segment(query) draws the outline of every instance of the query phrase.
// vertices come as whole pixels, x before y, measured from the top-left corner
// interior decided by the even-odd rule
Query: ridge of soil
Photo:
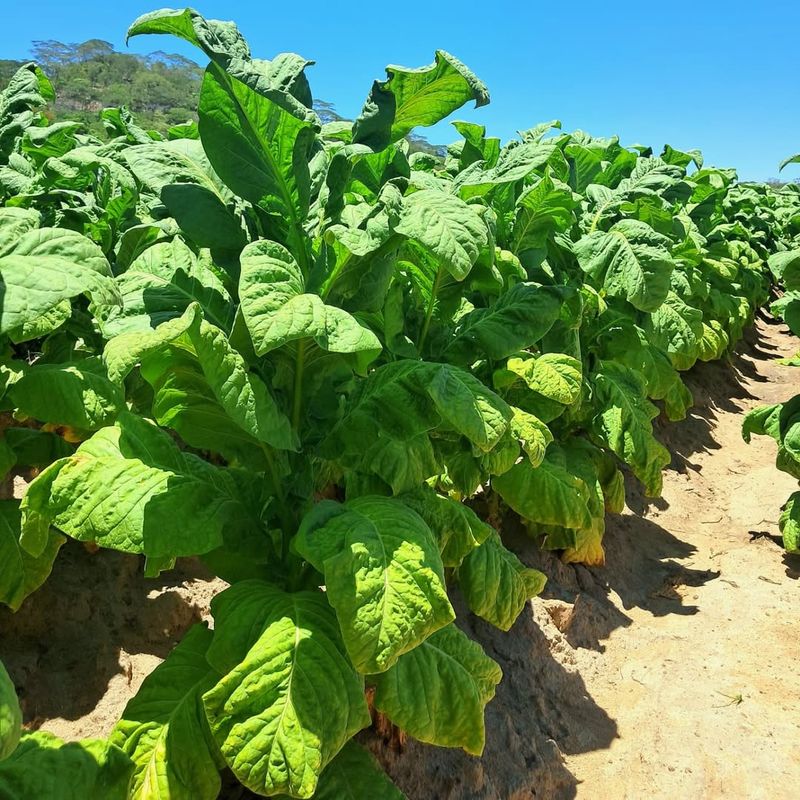
[[[412,742],[398,752],[367,731],[361,736],[411,800],[511,800],[588,798],[791,798],[800,784],[800,686],[796,678],[800,641],[796,633],[800,557],[784,555],[778,539],[778,509],[798,484],[775,468],[775,443],[762,436],[745,445],[740,432],[743,413],[757,405],[782,401],[800,390],[800,369],[782,366],[774,360],[794,353],[798,343],[782,327],[760,321],[727,363],[701,364],[684,376],[697,402],[685,421],[658,425],[658,435],[673,455],[660,500],[647,500],[632,481],[628,486],[628,511],[608,518],[605,568],[566,565],[519,534],[510,534],[508,543],[523,561],[550,576],[544,594],[530,603],[510,632],[502,633],[467,612],[456,596],[459,624],[500,663],[505,676],[486,714],[487,746],[482,758]],[[64,546],[49,580],[16,614],[0,609],[0,656],[17,685],[27,728],[43,728],[68,740],[108,734],[128,700],[193,622],[208,618],[209,600],[226,585],[189,559],[158,579],[144,579],[138,560],[105,550],[93,555],[73,541]],[[245,797],[239,789],[223,792],[223,798]]]

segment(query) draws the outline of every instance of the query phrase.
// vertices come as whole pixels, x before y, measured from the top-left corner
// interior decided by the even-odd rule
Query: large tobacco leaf
[[[51,541],[50,525],[74,538],[125,552],[143,554],[155,559],[165,559],[208,552],[223,543],[223,528],[249,516],[237,479],[231,472],[208,464],[193,454],[182,452],[168,435],[151,423],[128,413],[122,413],[115,426],[102,429],[81,445],[73,455],[54,462],[32,482],[22,502],[22,546],[32,557],[41,558]]]
[[[436,259],[441,269],[445,269],[455,280],[463,280],[468,275],[480,252],[488,241],[488,230],[485,222],[476,209],[453,195],[431,189],[425,189],[410,195],[404,202],[402,216],[396,228],[396,232],[418,243]]]
[[[597,440],[612,451],[622,460],[631,466],[634,473],[643,483],[647,493],[652,496],[660,494],[663,468],[669,464],[671,457],[666,448],[657,441],[653,433],[652,420],[658,413],[657,409],[647,398],[645,384],[639,374],[629,368],[613,362],[602,362],[593,377],[596,398],[599,411],[592,422],[592,431]]]
[[[398,500],[365,496],[340,505],[329,501],[318,504],[304,520],[295,543],[297,550],[323,574],[328,598],[336,612],[350,659],[359,671],[366,674],[383,672],[393,665],[403,653],[414,648],[432,633],[453,620],[454,613],[447,596],[442,562],[434,535],[421,517]]]
[[[216,172],[234,192],[263,210],[275,238],[285,244],[302,263],[307,263],[308,255],[302,227],[309,210],[311,181],[308,164],[316,117],[310,110],[298,110],[299,104],[288,102],[283,92],[272,90],[261,93],[234,77],[213,62],[206,70],[201,91],[199,110],[201,139],[205,150]]]
[[[504,546],[498,534],[493,532],[484,542],[466,556],[458,570],[459,585],[472,612],[502,630],[509,630],[530,598],[540,594],[547,580],[541,572],[524,566],[515,555]]]
[[[360,800],[366,796],[375,800],[405,800],[405,795],[395,786],[372,756],[362,747],[351,740],[328,765],[322,773],[314,796],[315,800]]]
[[[119,296],[113,281],[109,264],[99,247],[77,232],[53,228],[36,228],[0,247],[0,276],[3,288],[2,305],[0,309],[0,333],[7,334],[19,341],[35,338],[53,330],[65,322],[71,312],[64,302],[81,295],[88,295],[94,302],[112,305],[119,302]]]
[[[585,483],[562,463],[556,445],[551,445],[543,461],[536,468],[527,460],[520,461],[509,471],[493,479],[492,486],[513,510],[526,520],[546,525],[555,525],[570,528],[585,528],[591,525],[591,515],[589,509],[589,490]]]
[[[421,741],[442,746],[461,747],[473,755],[481,755],[485,741],[483,714],[485,704],[491,700],[502,677],[500,667],[484,653],[480,645],[470,639],[454,625],[450,624],[430,636],[421,644],[401,657],[391,669],[373,678],[375,685],[375,706],[399,726]]]
[[[278,243],[264,240],[250,244],[240,255],[241,269],[239,289],[242,313],[258,354],[263,354],[294,340],[310,338],[323,350],[341,353],[365,352],[375,356],[381,351],[380,342],[373,332],[345,310],[325,303],[319,295],[305,292],[305,280],[301,270],[291,253]]]
[[[273,795],[284,791],[293,797],[311,798],[323,771],[354,733],[370,723],[362,680],[347,660],[336,620],[323,594],[314,591],[286,594],[265,583],[244,580],[214,599],[215,637],[207,656],[210,662],[223,676],[201,697],[211,732],[228,766],[245,786],[260,794]]]
[[[135,696],[128,702],[109,739],[124,751],[135,764],[128,798],[135,800],[215,800],[221,790],[218,768],[201,699],[204,692],[212,687],[219,677],[206,660],[206,653],[213,635],[205,626],[197,625],[190,630],[162,664],[150,673]]]
[[[227,455],[234,453],[229,444],[241,440],[255,444],[263,443],[279,449],[295,449],[298,442],[287,417],[280,409],[265,383],[248,369],[248,365],[221,330],[203,319],[199,307],[194,303],[178,318],[147,331],[122,334],[110,340],[105,348],[104,359],[111,377],[121,382],[137,364],[141,364],[142,374],[155,391],[154,413],[159,423],[173,427],[192,445],[217,450]]]
[[[19,609],[25,598],[42,585],[49,575],[58,552],[65,540],[62,536],[50,530],[45,533],[41,549],[32,555],[20,545],[21,522],[20,505],[18,500],[0,500],[0,562],[4,565],[0,576],[0,601],[15,611]]]
[[[353,128],[354,142],[365,144],[376,151],[383,150],[391,143],[405,136],[417,126],[432,126],[469,101],[474,99],[476,107],[489,103],[489,93],[484,84],[460,61],[443,50],[436,50],[434,64],[416,69],[393,66],[387,67],[387,81],[376,81],[362,111]]]
[[[0,662],[0,761],[11,755],[17,746],[21,735],[22,715],[15,687],[2,662]]]
[[[0,763],[0,796],[9,800],[28,800],[32,798],[50,798],[54,800],[83,800],[90,797],[104,798],[104,800],[126,800],[133,764],[117,746],[99,738],[66,743],[51,734],[41,731],[25,734],[12,754]]]
[[[667,297],[670,285],[670,278],[674,265],[669,249],[670,243],[666,237],[658,233],[645,223],[635,220],[623,220],[611,227],[609,231],[594,231],[575,244],[575,253],[583,270],[611,295],[623,297],[640,311],[656,311]]]

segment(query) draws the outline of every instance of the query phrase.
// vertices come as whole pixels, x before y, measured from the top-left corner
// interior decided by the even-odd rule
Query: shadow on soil
[[[783,563],[785,567],[785,573],[788,578],[795,580],[800,579],[800,555],[795,554],[783,553]]]
[[[60,552],[51,575],[43,587],[26,600],[16,615],[4,608],[0,612],[0,655],[17,686],[26,725],[35,729],[45,720],[58,717],[74,721],[92,711],[105,694],[111,677],[126,671],[120,663],[120,653],[148,653],[163,659],[187,629],[200,618],[199,611],[176,592],[164,591],[200,575],[200,565],[192,562],[155,580],[143,578],[141,560],[107,550],[92,556],[77,542],[69,541]]]

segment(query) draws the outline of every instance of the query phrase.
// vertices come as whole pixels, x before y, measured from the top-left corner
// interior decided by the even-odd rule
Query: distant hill
[[[170,126],[195,118],[203,70],[194,62],[180,55],[158,51],[145,56],[116,51],[111,43],[97,38],[80,43],[66,44],[55,40],[33,41],[30,58],[41,66],[53,83],[57,99],[46,111],[51,120],[68,119],[81,121],[91,133],[102,137],[104,130],[97,113],[106,106],[125,106],[133,112],[139,126],[164,133]],[[432,144],[422,136],[411,134],[408,138],[412,150],[443,154],[444,147]],[[0,90],[24,61],[0,59]],[[343,119],[329,101],[317,100],[314,105],[324,122]]]
[[[133,111],[142,127],[163,131],[170,126],[194,118],[202,73],[198,65],[180,55],[158,52],[145,56],[117,52],[110,42],[94,39],[78,44],[65,44],[54,40],[32,42],[31,59],[40,65],[54,84],[57,97],[47,113],[53,119],[69,118],[81,121],[94,133],[103,133],[97,114],[103,107],[124,105]],[[0,85],[4,85],[23,61],[0,61]]]

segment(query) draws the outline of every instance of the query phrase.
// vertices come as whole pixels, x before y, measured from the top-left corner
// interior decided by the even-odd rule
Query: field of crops
[[[195,625],[130,700],[109,738],[66,743],[47,733],[24,731],[14,683],[0,664],[0,798],[212,800],[234,780],[256,795],[328,800],[403,797],[355,736],[368,727],[477,755],[485,748],[484,711],[503,677],[500,667],[458,626],[453,597],[506,634],[547,579],[504,546],[503,530],[514,525],[567,564],[603,565],[605,516],[625,508],[625,473],[658,497],[670,455],[654,434],[654,419],[682,420],[693,402],[680,374],[701,361],[724,359],[766,305],[800,335],[800,188],[738,183],[735,170],[706,168],[700,152],[631,147],[545,122],[505,145],[474,123],[453,122],[458,138],[443,158],[409,150],[406,135],[490,98],[482,81],[454,56],[437,50],[433,64],[415,69],[392,66],[372,87],[356,122],[319,123],[300,56],[255,59],[235,26],[185,11],[159,11],[136,20],[128,35],[168,33],[193,43],[207,58],[196,124],[174,126],[166,137],[142,129],[124,108],[101,112],[109,137],[100,142],[69,121],[49,124],[41,112],[55,90],[35,63],[20,69],[0,98],[0,311],[2,411],[0,466],[10,488],[0,502],[0,601],[16,612],[47,579],[66,537],[138,558],[147,577],[171,570],[179,558],[196,557],[230,586],[212,600],[213,626]],[[778,467],[800,479],[800,395],[743,418],[745,435],[768,434],[779,442]],[[800,552],[800,498],[792,495],[780,519],[786,549]]]

